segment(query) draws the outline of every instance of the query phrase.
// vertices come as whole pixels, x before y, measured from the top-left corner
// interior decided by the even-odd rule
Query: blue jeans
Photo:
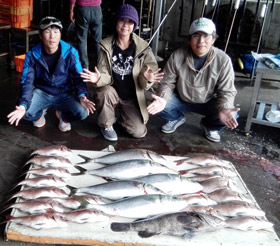
[[[87,45],[88,31],[90,31],[94,44],[93,43],[96,56],[99,51],[99,44],[102,38],[102,11],[101,6],[95,6],[85,7],[76,5],[75,10],[75,23],[77,42],[77,48],[80,56],[81,62],[83,68],[89,68],[88,56],[87,49]]]
[[[57,110],[61,112],[61,117],[64,122],[70,122],[76,120],[82,120],[88,117],[87,111],[75,98],[72,94],[66,93],[59,95],[55,96],[48,94],[43,91],[39,89],[34,89],[30,107],[23,118],[28,121],[37,121],[42,115],[44,109],[53,109]]]
[[[180,119],[184,117],[184,113],[188,112],[192,112],[200,114],[205,116],[202,120],[202,122],[207,129],[210,130],[215,130],[219,131],[225,127],[225,125],[219,120],[217,108],[216,109],[217,102],[217,98],[213,98],[209,101],[206,103],[202,104],[198,104],[190,103],[182,101],[177,93],[172,93],[170,100],[168,101],[166,106],[165,109],[157,114],[160,117],[168,121],[171,121]],[[236,113],[235,117],[238,118],[238,114]]]

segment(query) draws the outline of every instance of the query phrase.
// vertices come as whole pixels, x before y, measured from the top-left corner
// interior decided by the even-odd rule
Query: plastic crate
[[[0,15],[7,15],[11,14],[11,6],[7,4],[3,3],[0,3]]]
[[[0,0],[0,4],[3,3],[1,4],[11,5],[11,1],[13,0]]]
[[[0,0],[1,1],[9,1],[11,6],[14,7],[18,7],[29,6],[33,6],[33,0]]]
[[[14,62],[16,67],[16,71],[22,73],[23,67],[24,62],[25,58],[26,55],[24,53],[23,55],[15,56],[14,58]]]
[[[31,22],[31,21],[33,17],[34,16],[29,14],[27,15],[11,15],[11,19],[12,23],[21,22]]]
[[[9,19],[2,19],[0,16],[0,24],[6,24],[11,25],[11,20]]]
[[[15,15],[22,15],[33,14],[33,6],[17,7],[15,7],[11,6],[10,9],[10,14]]]
[[[20,22],[11,22],[11,26],[14,28],[23,28],[30,27],[31,23],[31,22],[29,19],[28,21]]]

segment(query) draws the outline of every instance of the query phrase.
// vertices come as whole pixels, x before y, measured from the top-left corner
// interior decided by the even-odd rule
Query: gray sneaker
[[[117,141],[118,138],[116,133],[114,129],[113,130],[113,126],[112,126],[105,128],[101,128],[101,131],[105,139],[109,140],[110,141]]]
[[[172,133],[181,125],[186,121],[185,117],[182,118],[178,120],[170,121],[169,121],[164,125],[162,126],[161,131],[165,133]]]
[[[213,142],[220,142],[220,140],[221,138],[218,130],[212,130],[212,131],[208,129],[204,126],[202,122],[200,124],[201,127],[204,131],[205,137],[209,140]]]

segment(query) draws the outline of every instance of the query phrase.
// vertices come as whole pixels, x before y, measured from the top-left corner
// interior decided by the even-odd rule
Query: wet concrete
[[[225,129],[222,133],[222,141],[218,143],[212,143],[205,139],[199,126],[201,116],[194,114],[186,115],[187,122],[172,134],[165,134],[160,131],[160,127],[164,122],[156,116],[152,117],[148,124],[148,135],[143,139],[134,139],[127,135],[117,124],[114,126],[119,138],[117,142],[109,142],[102,137],[99,129],[96,124],[96,114],[92,115],[82,122],[73,123],[71,132],[63,133],[58,130],[58,122],[53,111],[49,110],[46,116],[47,124],[41,129],[37,129],[29,122],[21,121],[18,127],[8,125],[6,115],[14,108],[19,91],[19,82],[20,74],[10,70],[5,64],[1,64],[0,81],[1,104],[0,119],[0,157],[0,203],[2,208],[7,198],[11,194],[10,190],[17,181],[22,172],[21,168],[30,153],[38,148],[55,144],[63,144],[72,149],[89,150],[102,150],[110,144],[117,150],[133,148],[143,148],[152,150],[165,155],[184,156],[199,153],[208,153],[216,155],[220,158],[231,161],[239,172],[242,178],[260,206],[266,213],[267,218],[273,223],[276,232],[280,237],[280,197],[279,193],[280,187],[280,156],[279,143],[280,129],[253,124],[249,136],[244,136],[244,129],[252,88],[249,81],[241,77],[236,77],[236,85],[238,89],[238,95],[235,102],[240,105],[241,109],[238,128],[234,130]],[[279,87],[278,83],[264,82],[261,91],[262,100],[278,101]],[[6,242],[4,238],[4,225],[0,224],[0,246],[30,246],[36,244],[10,241]],[[6,214],[1,214],[1,221]]]

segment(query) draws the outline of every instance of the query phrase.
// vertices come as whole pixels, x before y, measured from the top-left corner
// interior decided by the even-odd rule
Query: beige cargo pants
[[[135,138],[143,138],[147,133],[147,129],[146,124],[143,123],[142,116],[138,104],[137,100],[121,100],[118,95],[115,89],[111,86],[104,86],[106,87],[96,88],[95,91],[95,99],[96,107],[98,114],[97,124],[101,127],[105,127],[104,128],[112,126],[115,121],[115,109],[118,108],[120,116],[119,122],[126,132]]]

